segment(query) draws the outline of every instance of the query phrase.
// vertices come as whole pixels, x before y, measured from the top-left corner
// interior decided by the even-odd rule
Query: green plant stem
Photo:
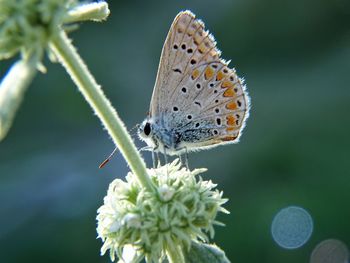
[[[32,81],[37,71],[37,65],[41,57],[38,52],[33,52],[27,57],[22,59],[14,64],[8,72],[0,84],[0,141],[5,137],[10,128],[16,113],[22,101],[25,92],[27,88]]]
[[[154,188],[150,178],[147,173],[145,164],[119,116],[89,71],[87,67],[62,29],[50,42],[50,46],[59,61],[65,68],[85,98],[101,121],[116,145],[126,160],[134,174],[137,176],[141,184],[149,191],[153,191]]]

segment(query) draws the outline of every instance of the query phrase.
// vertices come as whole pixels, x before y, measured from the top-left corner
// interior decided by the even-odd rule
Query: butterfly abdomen
[[[213,136],[211,130],[212,129],[194,129],[192,130],[188,130],[183,132],[182,139],[182,141],[187,142],[192,142],[194,143],[202,141],[212,137]]]

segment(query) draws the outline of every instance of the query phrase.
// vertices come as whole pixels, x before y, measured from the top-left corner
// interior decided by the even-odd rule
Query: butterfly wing
[[[228,68],[228,63],[220,58],[220,52],[216,47],[216,43],[214,39],[205,28],[204,24],[189,11],[179,13],[172,24],[163,47],[157,78],[151,101],[150,111],[151,117],[162,119],[166,129],[173,130],[181,135],[182,145],[190,150],[220,143],[237,141],[249,112],[249,99],[242,81],[238,78],[234,69]]]
[[[169,92],[173,91],[175,88],[183,78],[188,70],[188,64],[192,64],[190,58],[193,58],[192,63],[196,62],[196,64],[200,61],[195,58],[202,56],[199,52],[203,51],[203,49],[196,50],[199,44],[203,44],[204,46],[203,39],[209,34],[204,31],[204,24],[200,21],[195,19],[195,15],[189,11],[181,11],[175,18],[171,26],[164,44],[163,47],[158,70],[156,81],[152,96],[150,107],[151,116],[155,115],[158,116],[164,112],[163,110],[168,104]],[[217,58],[220,56],[213,51],[211,54]]]
[[[179,133],[183,135],[184,146],[190,150],[207,146],[214,146],[217,144],[238,142],[239,137],[244,126],[249,113],[250,102],[242,80],[237,75],[234,69],[230,69],[225,61],[219,60],[205,63],[193,69],[191,74],[184,79],[176,89],[174,102],[169,103],[177,107],[183,118],[178,118],[173,110],[167,117],[172,126],[175,126]],[[182,91],[183,87],[189,87],[185,95]]]

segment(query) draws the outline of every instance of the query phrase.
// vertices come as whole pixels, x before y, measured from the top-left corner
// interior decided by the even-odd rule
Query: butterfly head
[[[138,135],[140,139],[144,141],[150,146],[154,147],[155,145],[153,129],[154,127],[153,122],[148,118],[146,118],[139,126],[138,131]]]

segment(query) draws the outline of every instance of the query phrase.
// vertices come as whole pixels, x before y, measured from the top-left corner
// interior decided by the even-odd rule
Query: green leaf
[[[193,242],[192,241],[190,250],[185,252],[185,262],[188,263],[230,263],[230,262],[226,256],[224,251],[214,244],[206,244],[198,242]]]

